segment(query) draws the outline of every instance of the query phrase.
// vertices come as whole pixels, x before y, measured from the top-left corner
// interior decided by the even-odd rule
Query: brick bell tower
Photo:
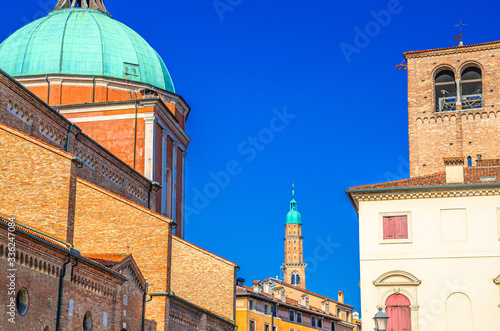
[[[290,202],[290,209],[286,216],[286,234],[284,238],[285,244],[285,263],[280,267],[283,269],[284,277],[284,282],[301,288],[305,289],[305,269],[307,265],[303,263],[303,238],[301,232],[301,216],[297,209],[297,201],[294,199],[295,191],[293,186],[292,195],[292,199]]]
[[[443,158],[458,157],[464,160],[467,166],[474,166],[476,159],[500,159],[500,91],[499,87],[500,41],[486,43],[429,50],[405,52],[404,55],[407,62],[408,82],[409,143],[410,157],[410,177],[427,175],[445,171]]]

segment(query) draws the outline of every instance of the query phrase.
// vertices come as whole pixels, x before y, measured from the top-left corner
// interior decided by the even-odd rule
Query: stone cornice
[[[413,187],[403,191],[398,191],[388,188],[383,192],[372,192],[366,191],[357,193],[353,192],[349,192],[353,200],[362,201],[374,201],[395,200],[418,199],[433,199],[438,198],[461,197],[493,196],[500,196],[500,187],[468,188],[449,188],[444,186],[441,188],[433,188],[433,189],[422,187],[421,189]]]
[[[47,78],[51,84],[62,84],[68,86],[93,86],[95,78],[95,82],[96,86],[104,86],[115,89],[126,91],[133,89],[135,93],[137,93],[145,88],[152,90],[158,93],[165,102],[171,102],[176,104],[176,108],[187,118],[189,115],[191,108],[179,94],[168,92],[147,84],[105,77],[82,76],[68,75],[44,75],[42,76],[36,76],[16,77],[16,80],[20,82],[24,87],[47,86]]]
[[[464,53],[482,51],[500,48],[500,41],[495,41],[493,42],[461,46],[452,47],[435,49],[416,51],[412,51],[403,53],[406,59],[436,56],[450,55],[460,53]]]

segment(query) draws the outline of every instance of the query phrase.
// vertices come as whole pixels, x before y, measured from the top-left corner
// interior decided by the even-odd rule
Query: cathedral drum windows
[[[476,64],[471,64],[466,66],[460,71],[460,75],[457,76],[452,68],[444,67],[438,70],[434,77],[434,88],[436,107],[436,112],[440,112],[457,111],[457,105],[459,110],[481,109],[483,106],[482,70]]]

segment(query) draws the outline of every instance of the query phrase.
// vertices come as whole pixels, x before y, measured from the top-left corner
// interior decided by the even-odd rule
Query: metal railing
[[[483,97],[482,93],[478,93],[480,94],[465,95],[461,97],[462,109],[463,110],[479,109],[483,108]],[[447,97],[439,98],[439,105],[438,112],[456,111],[457,96]]]

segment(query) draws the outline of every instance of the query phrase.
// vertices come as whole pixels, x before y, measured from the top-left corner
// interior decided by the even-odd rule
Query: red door
[[[389,317],[387,328],[387,331],[411,331],[411,317],[410,302],[406,296],[399,294],[394,294],[389,297],[386,302],[386,312]]]

